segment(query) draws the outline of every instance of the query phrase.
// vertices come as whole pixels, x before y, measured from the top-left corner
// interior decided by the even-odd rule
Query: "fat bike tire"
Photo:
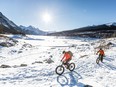
[[[74,63],[70,63],[68,66],[68,68],[71,72],[72,71],[75,69],[75,64]]]
[[[64,73],[64,67],[62,65],[58,65],[60,66],[57,66],[55,70],[56,74],[61,75]]]
[[[98,64],[99,64],[100,59],[98,57],[96,60],[97,65]]]

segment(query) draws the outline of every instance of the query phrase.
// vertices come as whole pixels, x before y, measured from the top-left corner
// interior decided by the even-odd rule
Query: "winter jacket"
[[[63,57],[62,60],[66,61],[70,59],[71,59],[71,55],[67,52],[65,52]]]
[[[104,55],[104,51],[103,50],[99,50],[97,53],[101,54],[99,55]]]

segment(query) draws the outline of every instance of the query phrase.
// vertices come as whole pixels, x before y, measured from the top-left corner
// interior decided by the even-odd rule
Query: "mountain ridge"
[[[36,28],[32,26],[31,25],[27,27],[23,26],[19,25],[21,26],[16,25],[13,21],[10,20],[0,12],[0,34],[22,34],[23,35],[27,34],[34,35],[45,35],[48,33],[41,30],[38,29],[40,28]]]
[[[112,36],[112,35],[116,37],[116,24],[114,21],[112,24],[111,22],[108,26],[108,22],[107,24],[96,25],[92,26],[88,26],[75,29],[69,30],[58,32],[48,34],[48,35],[55,36],[73,36],[88,37],[95,37],[104,38]]]
[[[39,29],[40,28],[35,28],[35,27],[30,25],[26,27],[22,25],[18,26],[21,28],[24,33],[25,31],[25,35],[26,34],[39,35],[46,35],[48,33],[46,32],[45,32]]]
[[[0,12],[0,33],[4,34],[8,33],[9,34],[24,34],[17,25],[6,17]]]

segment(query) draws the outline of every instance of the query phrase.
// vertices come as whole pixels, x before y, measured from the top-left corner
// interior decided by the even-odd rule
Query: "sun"
[[[50,14],[48,13],[44,13],[42,17],[43,21],[47,23],[52,21],[52,18]]]

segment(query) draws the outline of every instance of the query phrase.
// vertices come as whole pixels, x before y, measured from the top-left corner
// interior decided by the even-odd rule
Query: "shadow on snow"
[[[67,73],[66,73],[64,74],[66,75],[63,75],[57,76],[57,82],[63,87],[67,86],[71,87],[75,87],[73,86],[78,87],[91,87],[93,86],[85,85],[82,83],[77,81],[80,79],[82,79],[82,76],[75,71]]]

